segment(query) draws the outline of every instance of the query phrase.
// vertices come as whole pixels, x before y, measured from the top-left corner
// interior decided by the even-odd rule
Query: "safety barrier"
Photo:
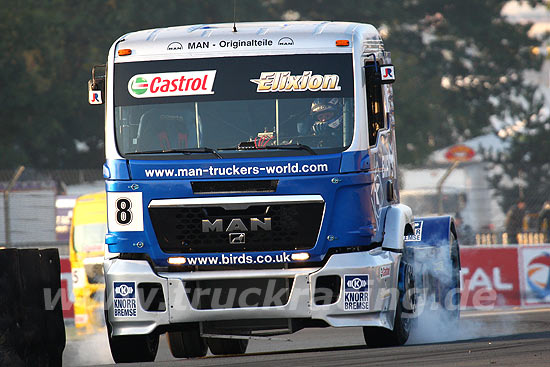
[[[0,366],[61,366],[66,340],[61,300],[60,258],[57,249],[9,249],[0,249]]]
[[[550,306],[550,244],[541,244],[539,245],[499,245],[464,247],[460,248],[461,264],[461,280],[462,308],[486,309],[508,307],[535,307]]]
[[[491,245],[495,244],[504,245],[512,244],[527,245],[544,244],[549,242],[544,233],[530,232],[518,233],[517,239],[510,239],[507,233],[499,233],[491,232],[489,233],[479,233],[475,234],[475,245]],[[471,243],[464,243],[468,245],[471,245]]]

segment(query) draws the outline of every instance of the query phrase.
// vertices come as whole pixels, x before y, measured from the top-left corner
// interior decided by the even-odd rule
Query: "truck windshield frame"
[[[354,94],[352,53],[338,54],[257,56],[187,59],[116,63],[114,70],[114,115],[116,142],[119,153],[129,159],[168,159],[211,159],[213,151],[219,152],[222,158],[303,155],[338,153],[351,146],[354,128]],[[291,149],[301,145],[312,149]]]

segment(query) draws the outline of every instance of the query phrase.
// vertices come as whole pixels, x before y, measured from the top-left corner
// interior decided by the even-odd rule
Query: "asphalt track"
[[[478,312],[463,312],[459,327],[449,331],[444,323],[429,318],[413,335],[406,346],[378,349],[367,348],[364,343],[361,328],[344,328],[308,329],[273,341],[255,340],[250,342],[247,354],[243,355],[218,357],[209,355],[203,358],[177,360],[172,357],[163,336],[155,363],[124,364],[123,366],[157,366],[161,367],[184,366],[275,366],[280,367],[303,366],[394,366],[403,364],[417,366],[550,366],[550,309],[534,309]],[[105,334],[101,333],[95,336],[69,341],[64,356],[64,366],[116,366],[110,357]]]

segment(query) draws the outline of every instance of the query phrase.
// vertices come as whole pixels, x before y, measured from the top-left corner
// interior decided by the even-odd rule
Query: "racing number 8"
[[[115,201],[116,211],[116,222],[122,225],[126,225],[130,224],[132,220],[131,203],[130,199],[124,198],[120,198]]]

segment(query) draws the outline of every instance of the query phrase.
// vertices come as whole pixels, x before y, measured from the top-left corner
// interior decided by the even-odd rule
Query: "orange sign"
[[[475,155],[475,151],[471,148],[465,145],[460,144],[450,147],[445,154],[445,157],[448,161],[455,162],[457,161],[462,162],[470,161]]]

